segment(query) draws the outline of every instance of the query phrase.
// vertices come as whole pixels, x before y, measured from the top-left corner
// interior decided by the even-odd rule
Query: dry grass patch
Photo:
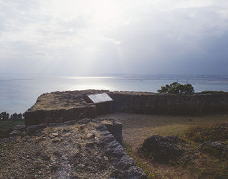
[[[184,178],[188,179],[197,178],[221,178],[228,177],[227,170],[228,166],[227,161],[222,161],[219,159],[206,153],[204,153],[197,151],[199,144],[195,141],[186,135],[188,134],[193,137],[198,134],[193,129],[203,128],[204,129],[208,127],[217,125],[219,124],[228,123],[228,115],[195,116],[173,116],[151,115],[129,114],[112,114],[103,117],[110,117],[115,119],[119,119],[123,124],[123,135],[126,149],[130,155],[134,158],[138,166],[142,168],[150,178]],[[193,152],[189,152],[189,159],[181,161],[176,165],[172,165],[168,164],[166,165],[157,163],[153,161],[150,161],[146,158],[144,158],[138,154],[137,150],[146,138],[151,136],[156,135],[167,136],[172,135],[177,136],[187,141],[191,146]],[[191,158],[193,155],[195,159]],[[214,134],[210,135],[214,137]],[[192,133],[190,134],[190,130]]]

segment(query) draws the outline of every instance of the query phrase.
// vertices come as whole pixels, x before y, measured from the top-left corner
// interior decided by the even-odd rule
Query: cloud
[[[10,1],[0,0],[0,71],[5,72],[33,72],[69,74],[104,73],[216,73],[227,74],[228,65],[226,60],[227,56],[228,9],[228,2],[224,0],[206,0],[202,1],[194,0],[151,0],[137,1],[133,2],[129,0],[101,0],[97,1],[91,0],[48,0],[44,1],[40,0],[12,0]]]

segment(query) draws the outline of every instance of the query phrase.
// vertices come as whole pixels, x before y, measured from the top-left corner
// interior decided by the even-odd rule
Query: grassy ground
[[[24,122],[23,120],[8,120],[4,121],[0,121],[0,138],[8,137],[9,134],[16,125],[20,125],[25,123]]]
[[[226,175],[228,164],[226,160],[222,160],[206,154],[199,152],[194,155],[197,158],[191,161],[190,159],[187,165],[170,165],[160,164],[142,157],[138,154],[137,150],[146,138],[153,135],[160,135],[164,136],[173,135],[178,136],[186,140],[191,143],[192,148],[196,148],[200,145],[189,136],[195,136],[192,134],[197,134],[194,130],[198,128],[203,128],[205,132],[208,127],[223,123],[228,123],[228,115],[199,116],[192,117],[190,116],[172,116],[150,115],[126,114],[112,114],[104,117],[109,117],[113,118],[118,119],[123,123],[123,136],[126,148],[129,154],[135,159],[137,164],[148,174],[149,178],[212,178],[216,178],[216,176],[221,176]]]

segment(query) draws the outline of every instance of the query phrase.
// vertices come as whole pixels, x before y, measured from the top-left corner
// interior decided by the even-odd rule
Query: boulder
[[[140,152],[144,155],[159,162],[168,162],[172,160],[177,160],[184,152],[184,141],[175,136],[167,136],[165,137],[157,135],[155,135],[145,139],[145,140],[141,148],[140,147]]]

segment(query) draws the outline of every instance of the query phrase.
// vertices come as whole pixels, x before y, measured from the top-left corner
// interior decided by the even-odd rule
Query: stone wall
[[[34,125],[43,124],[47,125],[51,123],[63,123],[67,121],[78,120],[82,119],[83,118],[94,118],[96,115],[96,106],[94,105],[89,105],[91,106],[80,107],[69,109],[48,110],[46,110],[28,111],[24,114],[25,120],[25,125],[28,126]]]
[[[117,112],[137,113],[146,114],[163,114],[186,115],[194,115],[222,113],[228,113],[228,93],[214,93],[187,95],[180,95],[162,94],[139,92],[106,92],[112,97],[114,101],[109,103],[94,104],[86,102],[83,97],[87,91],[74,91],[72,92],[64,92],[61,96],[61,92],[55,93],[46,94],[47,98],[43,95],[39,97],[36,104],[29,110],[24,114],[26,126],[36,125],[41,124],[60,123],[64,123],[65,121],[78,120],[85,118],[93,118],[99,115],[108,113]],[[90,93],[94,92],[95,94],[96,91],[91,90]],[[74,95],[77,95],[77,98],[74,98]]]
[[[113,92],[109,92],[110,96],[114,99],[113,111],[118,112],[143,113],[141,114],[160,114],[191,115],[209,114],[216,113],[224,113],[228,112],[228,93],[214,94],[205,94],[183,95],[160,94],[146,93],[137,93]]]
[[[96,105],[96,115],[100,115],[112,113],[113,111],[112,107],[113,105],[113,101],[109,101],[111,102],[106,102],[94,104]]]

